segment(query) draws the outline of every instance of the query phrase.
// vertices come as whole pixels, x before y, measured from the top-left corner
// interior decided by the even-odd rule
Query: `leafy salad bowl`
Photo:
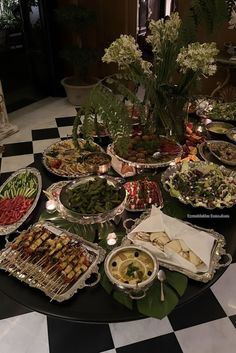
[[[176,198],[181,202],[185,204],[188,204],[194,207],[203,207],[210,210],[217,208],[221,209],[226,208],[230,208],[236,204],[236,172],[215,164],[201,161],[202,162],[186,162],[169,167],[162,175],[162,179],[161,179],[164,189],[170,193],[170,195]]]

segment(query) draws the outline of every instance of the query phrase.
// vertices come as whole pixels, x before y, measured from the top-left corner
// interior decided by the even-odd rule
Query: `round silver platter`
[[[49,146],[43,151],[42,162],[45,168],[51,173],[57,176],[69,179],[80,178],[80,177],[89,176],[93,174],[89,171],[85,173],[76,173],[65,174],[58,172],[54,169],[50,168],[47,163],[47,153],[51,151],[53,147],[57,145],[58,144],[63,143],[63,141],[69,141],[73,139],[67,139],[69,140],[65,140],[59,141],[54,143]],[[100,152],[104,152],[102,148],[97,144],[95,142],[91,142],[93,146],[96,146]],[[90,153],[91,153],[91,151],[87,151],[85,150],[83,154],[82,153],[81,158]],[[83,143],[85,142],[85,140],[80,138],[81,139],[77,139]]]

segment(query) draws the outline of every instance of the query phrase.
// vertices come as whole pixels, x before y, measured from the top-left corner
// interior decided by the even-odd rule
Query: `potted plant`
[[[83,40],[83,36],[86,29],[95,22],[95,13],[88,9],[80,6],[77,1],[77,4],[68,4],[56,10],[56,17],[58,22],[66,31],[65,35],[70,36],[71,45],[64,48],[61,52],[61,57],[71,65],[73,71],[73,75],[63,78],[61,82],[65,89],[69,102],[75,105],[80,105],[86,98],[90,92],[91,88],[96,84],[97,80],[90,76],[90,66],[97,60],[97,54],[96,50],[85,45]]]

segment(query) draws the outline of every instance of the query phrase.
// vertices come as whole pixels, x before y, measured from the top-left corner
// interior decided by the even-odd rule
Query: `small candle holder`
[[[107,236],[106,240],[108,245],[111,246],[112,246],[116,245],[118,238],[117,240],[117,235],[113,232],[114,233],[109,233]]]
[[[53,200],[48,200],[46,203],[46,209],[48,213],[52,213],[56,212],[57,204],[57,202]]]

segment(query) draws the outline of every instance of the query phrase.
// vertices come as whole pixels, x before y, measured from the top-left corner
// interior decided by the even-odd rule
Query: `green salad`
[[[214,164],[206,164],[204,165],[196,163],[196,166],[191,166],[184,162],[181,169],[172,175],[165,181],[165,185],[168,189],[171,195],[178,198],[185,203],[189,203],[195,206],[200,206],[210,208],[220,207],[218,208],[233,206],[236,202],[236,174],[233,176],[226,175],[220,167]]]

